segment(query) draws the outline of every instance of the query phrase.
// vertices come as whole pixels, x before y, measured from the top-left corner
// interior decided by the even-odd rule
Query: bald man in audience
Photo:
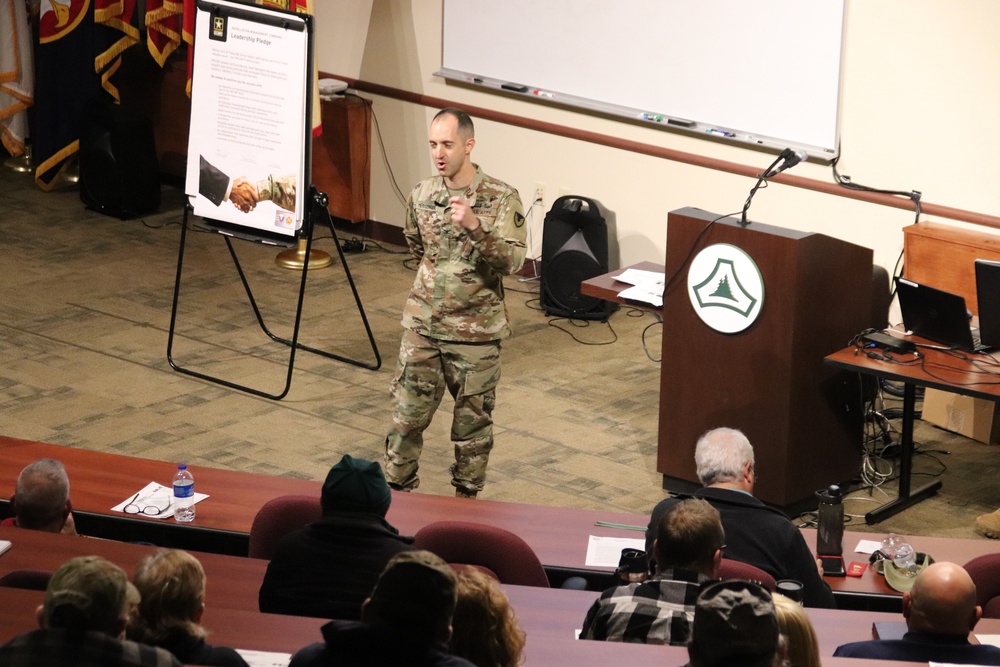
[[[69,479],[62,463],[53,459],[41,459],[30,464],[23,469],[17,479],[14,495],[11,499],[14,517],[2,521],[2,525],[14,525],[21,528],[72,535],[77,535],[73,519]]]
[[[968,637],[982,615],[982,609],[976,603],[976,586],[962,566],[948,562],[939,562],[929,566],[917,576],[910,591],[903,594],[903,612],[908,630],[902,639],[882,639],[855,642],[839,646],[833,655],[843,657],[924,662],[938,662],[977,665],[1000,665],[1000,648],[984,644],[970,644]]]

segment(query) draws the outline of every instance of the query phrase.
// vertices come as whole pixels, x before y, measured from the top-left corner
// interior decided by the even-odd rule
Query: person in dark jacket
[[[205,640],[206,631],[200,624],[205,608],[205,595],[206,577],[201,563],[192,555],[184,551],[161,549],[139,561],[134,571],[133,582],[141,597],[137,608],[130,618],[126,633],[129,639],[166,649],[184,664],[214,667],[248,667],[247,662],[232,648],[207,644]]]
[[[399,554],[390,560],[371,593],[364,603],[360,621],[334,620],[322,627],[323,641],[304,647],[293,655],[289,667],[462,667],[475,667],[470,661],[448,653],[448,643],[452,634],[452,620],[457,601],[456,574],[442,559],[428,551],[415,550]]]
[[[414,549],[412,537],[404,537],[384,519],[391,502],[391,492],[378,463],[345,455],[329,472],[321,493],[322,519],[290,533],[280,540],[265,575],[259,594],[259,611],[333,619],[359,619],[362,603],[371,591],[388,561],[397,553]]]
[[[835,603],[830,587],[823,579],[817,562],[799,529],[783,513],[767,506],[752,495],[756,479],[753,448],[743,432],[729,428],[716,428],[705,433],[696,444],[695,459],[697,475],[704,487],[691,495],[706,500],[720,512],[727,543],[724,557],[753,565],[772,575],[776,580],[792,579],[803,583],[803,606],[833,608]],[[674,497],[663,500],[654,507],[646,534],[646,552],[655,560],[651,547],[660,518],[681,498]]]
[[[1000,665],[1000,648],[986,644],[970,644],[968,636],[982,616],[982,609],[976,604],[977,598],[975,584],[964,568],[954,563],[940,562],[929,566],[916,577],[911,590],[903,594],[903,612],[907,625],[907,633],[900,639],[882,639],[853,642],[837,648],[833,656],[887,660],[984,665]]]

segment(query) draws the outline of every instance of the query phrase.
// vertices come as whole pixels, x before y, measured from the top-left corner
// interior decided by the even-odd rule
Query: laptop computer
[[[987,349],[978,338],[978,332],[973,330],[970,325],[970,317],[964,297],[905,279],[896,277],[896,289],[905,328],[914,334],[966,352],[979,352]]]
[[[979,316],[979,330],[983,345],[993,348],[1000,347],[1000,261],[977,259],[975,265],[977,292],[977,301]]]

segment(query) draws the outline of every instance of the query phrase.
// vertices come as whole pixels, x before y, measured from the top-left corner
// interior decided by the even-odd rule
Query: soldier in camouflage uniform
[[[423,435],[447,388],[455,401],[451,434],[456,460],[450,469],[457,496],[474,497],[483,487],[487,462],[493,445],[492,422],[496,386],[500,376],[500,340],[510,335],[501,277],[516,273],[524,263],[526,230],[522,204],[514,188],[483,173],[469,158],[475,143],[472,119],[459,109],[443,109],[432,120],[429,145],[438,175],[418,184],[408,198],[404,233],[411,252],[420,264],[401,319],[404,328],[396,374],[391,384],[392,424],[386,439],[384,470],[391,487],[410,491],[419,485],[418,464],[423,444]]]
[[[264,179],[258,181],[256,186],[257,192],[257,202],[271,200],[277,207],[290,211],[295,211],[296,199],[296,175],[278,177],[271,175]]]

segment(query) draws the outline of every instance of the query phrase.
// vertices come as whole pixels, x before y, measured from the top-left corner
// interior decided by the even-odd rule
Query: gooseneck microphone
[[[759,175],[756,183],[750,192],[742,210],[740,224],[744,226],[748,225],[747,212],[749,208],[753,197],[759,188],[766,187],[766,181],[776,175],[787,169],[793,167],[808,158],[808,154],[804,149],[794,150],[790,148],[785,148],[764,172]]]
[[[763,176],[764,179],[770,178],[790,168],[795,166],[809,157],[805,150],[801,149],[794,151],[787,148],[779,156],[784,156],[784,160],[775,167],[770,168]]]

